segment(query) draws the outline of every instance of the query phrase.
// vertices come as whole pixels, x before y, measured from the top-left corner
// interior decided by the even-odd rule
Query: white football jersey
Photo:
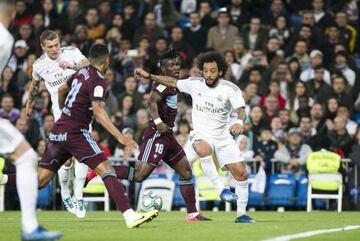
[[[82,60],[86,58],[80,51],[78,48],[73,47],[69,46],[70,47],[63,47],[61,48],[59,57],[55,60],[48,57],[46,53],[45,53],[37,59],[33,65],[33,71],[32,76],[35,81],[39,81],[43,79],[45,82],[46,87],[49,92],[51,96],[52,106],[52,111],[57,120],[60,117],[61,113],[58,102],[58,88],[64,83],[71,78],[71,77],[76,71],[72,69],[62,69],[59,65],[60,61],[66,61],[71,64],[79,64]]]
[[[9,59],[12,52],[12,51],[14,40],[13,36],[10,33],[0,21],[0,37],[1,35],[0,42],[0,74],[2,73]]]
[[[194,77],[190,77],[190,78],[177,81],[177,88],[182,92],[189,94],[192,98],[192,118],[194,130],[199,132],[207,137],[219,139],[231,137],[229,130],[229,124],[230,115],[234,109],[241,107],[245,107],[245,103],[240,88],[228,81],[220,78],[218,85],[213,88],[207,86],[204,78]]]

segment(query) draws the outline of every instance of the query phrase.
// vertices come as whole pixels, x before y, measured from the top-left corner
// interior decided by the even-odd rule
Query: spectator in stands
[[[201,20],[201,24],[206,30],[210,30],[209,29],[217,24],[217,21],[211,16],[212,8],[210,3],[209,0],[201,0],[199,4],[199,12]]]
[[[284,59],[283,52],[280,48],[281,42],[280,44],[280,40],[276,37],[270,37],[267,42],[266,47],[265,54],[266,52],[267,61],[272,68],[276,68],[280,62]]]
[[[234,42],[232,48],[233,49],[235,54],[236,60],[239,64],[245,68],[249,65],[248,64],[249,61],[252,57],[251,53],[245,49],[245,47],[242,38],[237,38]]]
[[[348,18],[347,13],[343,11],[340,11],[335,14],[335,20],[336,24],[339,28],[340,32],[340,36],[342,36],[347,44],[347,47],[351,54],[352,53],[353,53],[355,49],[356,39],[357,32],[355,29],[355,28],[348,24]]]
[[[102,144],[102,139],[99,132],[100,131],[94,130],[91,131],[91,136],[93,139],[98,145],[101,150],[102,151],[103,151],[106,157],[111,157],[111,153],[108,147]]]
[[[206,47],[207,35],[207,29],[205,29],[205,27],[200,24],[200,14],[197,12],[191,12],[189,16],[189,22],[188,26],[184,29],[184,40],[189,44],[191,44],[196,55],[200,53],[205,51]]]
[[[343,76],[339,75],[335,75],[337,76],[332,77],[332,91],[331,96],[335,98],[339,104],[347,105],[350,108],[352,108],[354,103],[352,94],[351,89],[348,88],[348,84],[346,80]]]
[[[21,71],[26,69],[27,65],[27,61],[26,63],[27,58],[28,46],[25,40],[19,40],[15,42],[14,49],[14,53],[10,58],[8,65],[16,75]]]
[[[245,48],[249,50],[254,50],[265,49],[265,48],[267,41],[267,34],[266,30],[262,28],[261,24],[261,20],[260,17],[254,16],[252,16],[249,25],[244,27],[241,34],[244,42]]]
[[[301,67],[301,71],[303,71],[310,67],[310,58],[308,54],[307,55],[308,47],[305,40],[297,40],[295,44],[294,51],[294,52],[291,56],[287,58],[287,62],[288,61],[292,58],[297,58],[299,62]]]
[[[279,100],[274,96],[270,95],[265,98],[265,105],[264,103],[265,111],[265,117],[266,121],[270,122],[274,116],[276,116],[278,112],[279,108]]]
[[[0,117],[4,119],[8,119],[10,122],[15,123],[18,118],[20,114],[20,113],[19,109],[15,108],[14,105],[14,100],[12,96],[9,94],[7,93],[2,96],[1,102]]]
[[[218,24],[215,26],[209,29],[207,39],[207,48],[210,48],[215,50],[221,53],[224,53],[224,51],[231,48],[235,39],[237,38],[239,34],[239,29],[234,26],[230,24],[230,18],[226,9],[222,11],[217,12],[219,13],[218,14],[217,18]]]
[[[186,42],[183,37],[183,31],[181,27],[174,26],[171,30],[171,37],[170,41],[169,48],[175,50],[180,53],[181,58],[183,66],[188,67],[191,65],[191,61],[194,57],[194,52],[193,48],[190,43]]]
[[[263,21],[266,25],[270,25],[271,24],[275,21],[276,17],[281,16],[279,15],[286,16],[287,18],[287,13],[282,1],[283,0],[272,0],[271,6],[270,7],[265,15],[263,15]]]
[[[244,6],[248,3],[247,2],[240,0],[231,0],[231,4],[227,7],[227,10],[231,18],[231,24],[238,27],[240,30],[243,25],[248,24],[251,15],[249,13],[247,6]]]
[[[253,137],[253,141],[252,146],[254,147],[260,139],[260,130],[265,128],[269,126],[269,123],[266,122],[264,118],[264,115],[262,109],[258,106],[253,106],[250,113],[249,123],[250,127],[250,131],[252,132]]]
[[[88,29],[86,25],[85,25],[80,24],[76,26],[74,35],[73,42],[81,52],[85,55],[87,55],[90,49],[91,45],[91,41],[88,37]]]
[[[314,70],[314,77],[307,82],[306,85],[306,92],[316,100],[314,101],[321,103],[321,104],[325,104],[325,103],[329,97],[331,92],[331,87],[326,82],[324,78],[325,71],[326,71],[322,65],[319,65],[314,67],[313,72]]]
[[[299,171],[305,171],[306,158],[313,151],[309,145],[303,143],[302,140],[301,131],[297,128],[291,128],[289,132],[288,140],[285,146],[281,147],[280,149],[275,152],[274,157],[276,159],[284,164],[283,172],[295,173]]]
[[[80,7],[79,1],[77,0],[70,0],[66,9],[61,15],[60,18],[61,23],[60,27],[63,33],[65,34],[72,35],[75,31],[76,25],[83,23],[83,13]]]
[[[261,97],[257,95],[258,85],[254,82],[248,82],[245,87],[244,90],[245,95],[243,96],[245,100],[246,103],[252,107],[259,105],[260,98]]]
[[[136,124],[134,136],[135,141],[139,143],[140,142],[143,135],[145,129],[148,127],[149,123],[149,116],[147,110],[143,108],[140,109],[136,111]]]
[[[295,58],[291,58],[288,62],[290,72],[291,72],[292,79],[295,80],[300,79],[301,69],[301,67],[299,61]]]
[[[4,94],[9,94],[13,97],[14,101],[14,105],[15,107],[19,107],[21,106],[20,97],[20,89],[17,81],[15,78],[13,70],[9,67],[5,67],[0,79],[0,97],[1,99]]]
[[[327,51],[324,51],[324,55],[325,65],[330,64],[331,64],[333,59],[334,59],[335,53],[335,47],[337,44],[341,44],[345,46],[346,44],[342,38],[341,37],[340,33],[340,29],[337,25],[333,24],[328,27],[326,33],[326,38],[325,40],[323,49]]]
[[[288,43],[291,35],[291,31],[289,27],[289,25],[285,16],[281,15],[280,15],[276,17],[274,23],[269,31],[269,37],[276,37],[279,39],[280,43],[280,48],[282,48],[282,49],[287,46]]]
[[[108,28],[112,22],[113,16],[113,14],[111,10],[111,1],[109,0],[103,0],[105,1],[101,1],[101,2],[98,9],[99,9],[99,21],[104,24],[106,28]]]
[[[149,54],[149,60],[147,64],[148,67],[151,73],[159,73],[158,63],[160,56],[166,52],[168,48],[168,43],[165,37],[159,37],[155,42],[155,48],[150,51]]]
[[[299,129],[301,133],[303,140],[304,143],[308,145],[315,151],[317,151],[324,147],[324,145],[326,142],[327,137],[317,134],[316,128],[312,127],[311,122],[311,118],[306,116],[304,116],[300,118],[299,125]]]
[[[355,137],[354,143],[352,147],[351,152],[349,156],[349,158],[351,158],[353,164],[360,165],[360,128],[358,128],[356,132]]]
[[[316,24],[319,27],[323,30],[327,29],[325,28],[327,27],[333,23],[333,18],[330,13],[328,13],[325,9],[325,5],[324,0],[313,0],[312,3],[314,16]]]
[[[148,12],[145,17],[144,25],[137,28],[134,35],[133,44],[136,46],[143,35],[150,37],[152,43],[154,43],[159,37],[163,37],[163,33],[161,28],[156,24],[156,18],[154,13]]]
[[[97,8],[91,8],[89,9],[88,9],[85,16],[86,24],[88,28],[88,38],[92,40],[94,40],[99,37],[103,37],[105,34],[105,25],[99,21],[99,13]]]
[[[106,71],[104,76],[106,81],[107,87],[106,94],[107,92],[106,99],[106,109],[109,115],[114,114],[118,109],[118,101],[116,95],[117,94],[116,85],[119,83],[115,83],[115,75],[112,69],[110,68],[109,67]]]
[[[284,108],[279,110],[279,116],[281,123],[282,129],[286,131],[286,132],[290,130],[288,129],[295,127],[295,126],[291,121],[290,115],[290,111],[288,109]]]
[[[18,28],[23,24],[26,24],[24,23],[31,25],[32,21],[32,16],[28,8],[27,9],[26,1],[24,0],[17,0],[15,5],[16,13],[14,25],[17,29]]]
[[[347,55],[345,51],[340,51],[335,54],[335,68],[341,71],[343,75],[346,79],[348,84],[352,87],[354,87],[356,79],[356,74],[349,66],[347,60]]]
[[[243,135],[240,135],[238,138],[237,142],[242,155],[245,160],[248,159],[253,159],[255,154],[255,153],[250,146],[249,140],[247,136]]]
[[[267,128],[263,128],[261,131],[260,139],[258,143],[254,146],[255,158],[257,160],[261,163],[262,166],[265,166],[265,169],[268,173],[270,170],[270,165],[271,167],[270,161],[274,156],[275,151],[277,150],[277,144],[276,142],[272,140],[272,134],[271,130]]]
[[[272,140],[276,142],[278,147],[282,146],[284,144],[285,140],[285,130],[282,126],[281,119],[277,116],[276,116],[272,118],[270,126],[272,131]]]
[[[312,127],[316,129],[317,133],[320,135],[326,135],[327,133],[327,129],[325,123],[326,118],[325,118],[323,106],[319,103],[314,103],[311,108],[310,115],[311,119],[311,123]]]
[[[124,84],[125,88],[124,92],[120,93],[117,98],[118,98],[120,104],[119,105],[121,109],[121,102],[124,96],[129,95],[132,97],[133,105],[136,110],[140,108],[142,100],[142,94],[138,93],[136,87],[137,87],[137,83],[134,77],[135,76],[130,76],[126,78]]]
[[[337,109],[337,116],[339,116],[345,119],[346,121],[346,127],[347,131],[352,138],[355,135],[358,125],[356,122],[350,119],[350,112],[349,108],[345,105],[339,105]]]
[[[293,86],[294,86],[294,88],[291,92],[291,94],[286,104],[286,110],[287,108],[290,112],[291,121],[294,123],[297,123],[298,119],[297,112],[299,108],[299,101],[300,97],[308,94],[308,91],[303,81],[297,81]],[[307,104],[311,107],[314,101],[312,98],[309,98],[309,103]],[[308,95],[311,96],[313,95]]]
[[[44,17],[44,24],[45,28],[50,29],[58,28],[60,24],[60,23],[58,20],[58,15],[54,7],[53,2],[52,0],[44,0],[42,4],[42,12],[41,12]]]
[[[334,129],[328,131],[328,138],[330,139],[332,147],[333,147],[341,149],[345,156],[346,157],[348,157],[351,151],[351,148],[353,144],[353,141],[346,128],[346,119],[341,116],[337,116],[334,120]]]
[[[45,141],[48,137],[55,122],[54,120],[54,116],[50,113],[44,116],[42,125],[40,129],[40,138],[45,139]]]
[[[36,148],[39,138],[39,136],[31,135],[31,131],[29,128],[29,127],[27,119],[19,117],[16,121],[15,126],[24,136],[29,143],[33,148]]]
[[[172,0],[163,0],[161,1],[155,1],[157,2],[154,7],[153,10],[155,14],[156,18],[156,21],[159,27],[160,27],[167,30],[171,29],[175,26],[179,16],[175,8],[174,3]]]
[[[239,85],[239,81],[242,75],[244,70],[242,66],[236,61],[236,57],[234,51],[232,50],[226,50],[224,53],[224,57],[229,67],[227,70],[227,72],[225,75],[225,79],[230,81],[236,84],[237,85]]]
[[[269,88],[267,94],[261,97],[259,105],[262,107],[264,107],[266,100],[269,96],[273,96],[274,97],[278,100],[279,106],[280,109],[284,108],[286,104],[286,100],[280,95],[280,86],[278,81],[274,80],[271,80],[269,84]]]
[[[312,50],[309,56],[310,56],[311,66],[307,69],[301,72],[300,79],[305,82],[307,82],[313,78],[314,78],[314,71],[316,67],[321,66],[324,72],[323,77],[324,81],[329,85],[331,84],[330,76],[330,72],[326,69],[323,66],[323,53],[319,50],[315,50],[317,49],[313,50]]]
[[[309,99],[308,95],[304,94],[305,95],[299,96],[299,107],[297,111],[296,112],[296,116],[293,120],[294,123],[298,123],[300,118],[304,116],[310,116],[310,113],[311,109],[309,103]]]

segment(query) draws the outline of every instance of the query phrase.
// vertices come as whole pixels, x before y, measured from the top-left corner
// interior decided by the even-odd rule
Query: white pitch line
[[[304,238],[305,238],[321,234],[328,233],[351,230],[360,229],[360,226],[358,225],[354,225],[352,226],[346,226],[341,228],[327,229],[323,229],[305,232],[295,234],[280,236],[269,239],[263,240],[261,241],[287,241],[295,239]]]

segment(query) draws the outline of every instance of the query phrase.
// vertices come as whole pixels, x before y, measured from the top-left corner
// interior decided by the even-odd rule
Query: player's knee
[[[38,181],[38,188],[39,190],[45,188],[47,186],[48,182],[46,179],[42,178],[41,177]]]
[[[183,171],[181,175],[181,179],[190,180],[192,179],[192,173],[191,169],[186,169],[188,170]]]
[[[196,145],[195,149],[196,153],[200,156],[198,157],[204,157],[212,155],[212,150],[210,146],[206,143],[200,143]]]
[[[232,174],[235,180],[238,181],[246,181],[248,178],[248,174],[245,168],[243,169],[241,169],[237,171],[238,172]]]
[[[135,182],[141,182],[145,180],[147,178],[148,174],[140,171],[138,173],[136,170],[135,175],[135,179],[134,177]]]

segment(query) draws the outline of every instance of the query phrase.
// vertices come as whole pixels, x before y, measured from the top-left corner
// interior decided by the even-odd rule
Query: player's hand
[[[138,145],[130,136],[122,135],[122,136],[118,138],[118,141],[124,145],[128,146],[132,149],[130,150],[136,150],[138,149]]]
[[[160,123],[156,125],[157,130],[161,133],[170,132],[173,130],[163,122]]]
[[[75,65],[68,63],[70,62],[64,61],[60,61],[59,63],[59,67],[63,69],[69,68],[70,69],[75,69]]]
[[[31,118],[33,115],[34,104],[33,102],[30,106],[30,104],[26,104],[26,114],[28,118]]]
[[[233,135],[235,135],[242,134],[244,130],[244,126],[239,124],[240,123],[236,123],[232,125],[231,124],[229,131],[230,129],[230,133]]]
[[[134,72],[135,77],[139,77],[143,78],[148,79],[150,78],[150,74],[144,70],[139,68],[136,68]]]

